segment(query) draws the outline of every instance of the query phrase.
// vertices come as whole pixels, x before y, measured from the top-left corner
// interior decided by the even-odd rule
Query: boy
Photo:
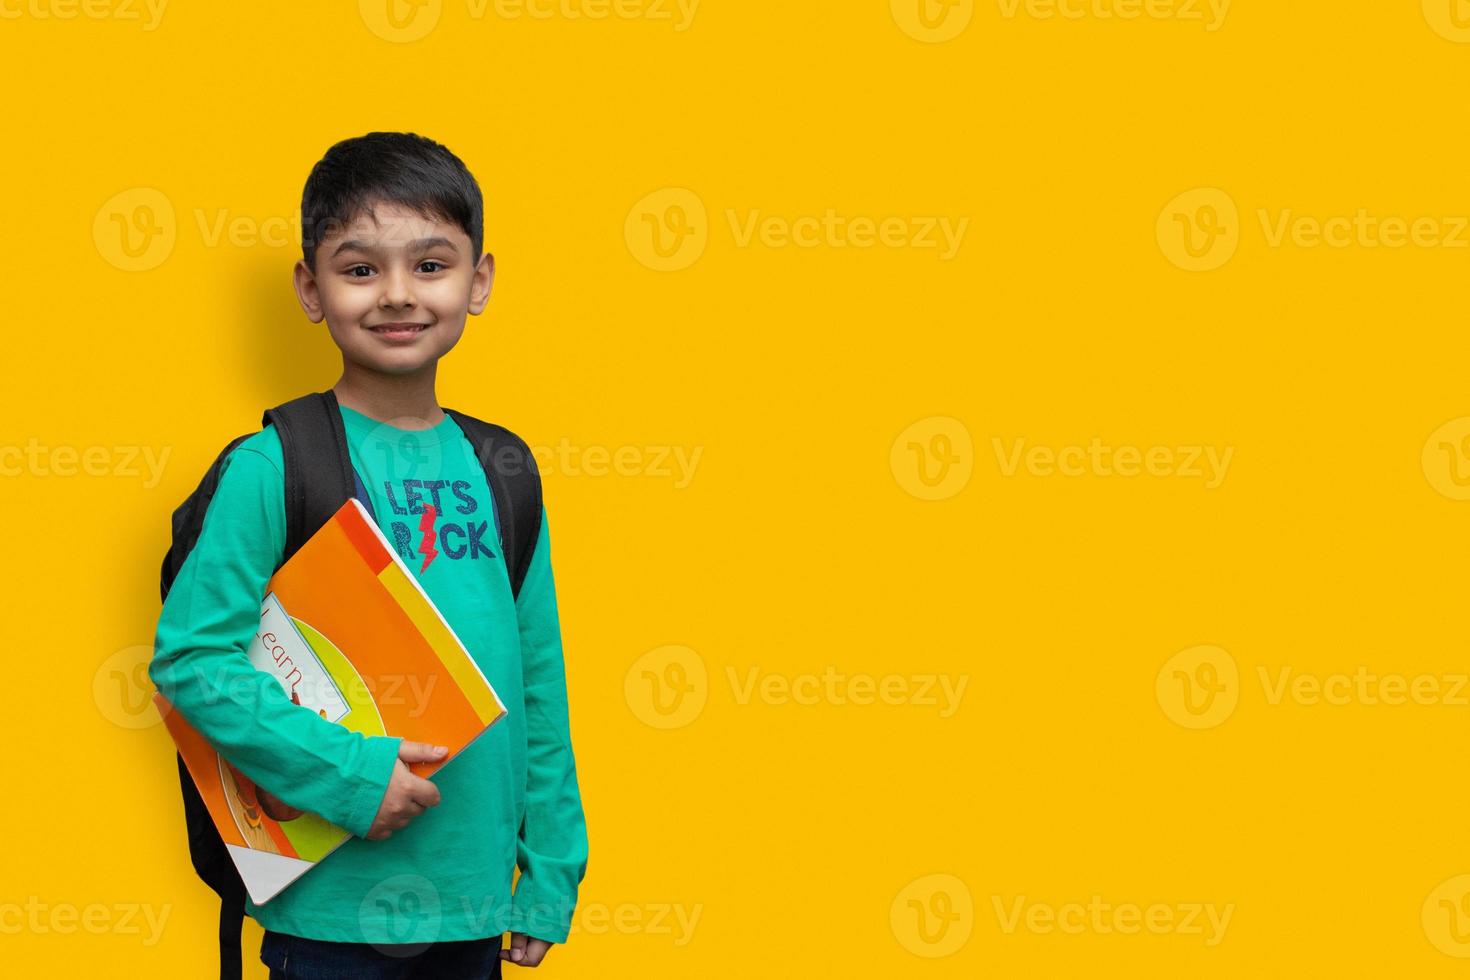
[[[498,692],[508,713],[430,782],[411,774],[405,763],[441,757],[445,748],[353,733],[289,702],[277,682],[247,660],[266,583],[282,558],[286,537],[282,446],[272,425],[244,441],[229,457],[194,548],[172,586],[160,616],[150,674],[156,686],[229,761],[259,785],[266,810],[277,820],[312,811],[355,834],[325,861],[267,903],[246,909],[266,930],[260,956],[275,977],[499,977],[502,959],[534,968],[552,944],[566,941],[588,848],[569,729],[564,668],[545,517],[521,590],[514,598],[500,548],[492,494],[473,447],[435,398],[438,361],[459,341],[468,315],[485,309],[494,275],[493,256],[482,252],[483,206],[478,183],[456,156],[432,140],[408,133],[372,133],[335,144],[309,174],[302,200],[303,258],[294,269],[297,296],[310,321],[325,325],[344,362],[335,388],[352,461],[386,534]],[[431,692],[403,692],[432,710]]]

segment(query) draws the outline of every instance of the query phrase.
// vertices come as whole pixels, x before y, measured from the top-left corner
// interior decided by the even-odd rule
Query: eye
[[[345,270],[349,277],[360,278],[364,276],[355,275],[358,270],[366,270],[366,274],[371,274],[371,267],[365,264],[357,264]]]
[[[420,264],[420,268],[423,269],[427,266],[435,267],[424,270],[430,273],[439,271],[445,268],[444,264],[434,260],[426,260]]]

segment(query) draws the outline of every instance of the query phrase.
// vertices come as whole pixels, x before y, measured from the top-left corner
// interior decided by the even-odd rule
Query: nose
[[[413,292],[413,278],[396,263],[386,271],[382,279],[382,291],[379,302],[380,308],[412,308],[415,304]]]

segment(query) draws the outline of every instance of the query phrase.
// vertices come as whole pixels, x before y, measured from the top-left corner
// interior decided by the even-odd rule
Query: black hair
[[[323,238],[333,230],[341,230],[360,212],[371,214],[375,203],[395,203],[424,215],[455,223],[470,237],[472,262],[479,260],[483,245],[483,198],[478,184],[463,162],[443,145],[417,134],[404,132],[373,132],[335,143],[311,170],[304,188],[301,207],[302,252],[307,266],[315,272],[316,250]]]

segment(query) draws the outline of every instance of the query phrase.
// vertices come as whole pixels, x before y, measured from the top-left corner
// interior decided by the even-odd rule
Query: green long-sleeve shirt
[[[389,781],[400,740],[354,733],[292,703],[274,678],[252,667],[245,653],[256,627],[267,581],[281,561],[286,535],[282,447],[272,425],[243,442],[229,457],[196,544],[180,571],[161,610],[150,674],[159,691],[240,771],[288,804],[318,814],[357,835],[263,907],[248,903],[247,911],[270,930],[321,940],[404,943],[481,938],[514,929],[551,942],[565,942],[587,859],[587,837],[569,729],[565,674],[546,518],[520,593],[513,597],[498,537],[493,498],[472,447],[451,417],[431,429],[401,429],[341,406],[352,461],[368,491],[378,523],[498,692],[508,714],[434,776],[443,800],[385,841],[365,840]],[[423,511],[434,505],[435,554],[421,551]]]

